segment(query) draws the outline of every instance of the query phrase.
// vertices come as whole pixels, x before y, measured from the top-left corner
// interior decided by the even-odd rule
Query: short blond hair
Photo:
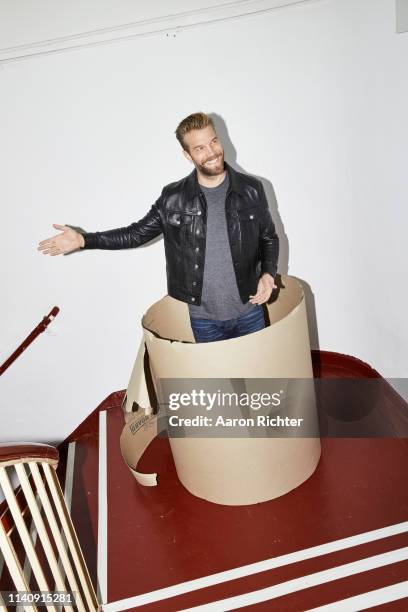
[[[187,150],[184,141],[184,136],[189,132],[193,130],[202,129],[210,125],[215,129],[215,127],[212,118],[206,114],[202,112],[198,112],[189,115],[180,122],[175,132],[177,139],[181,145],[183,149]]]

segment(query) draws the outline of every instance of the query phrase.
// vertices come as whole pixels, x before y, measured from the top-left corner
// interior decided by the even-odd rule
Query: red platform
[[[118,440],[125,421],[120,406],[123,393],[115,393],[88,418],[61,448],[64,453],[68,442],[75,442],[74,484],[72,494],[72,515],[94,582],[98,578],[105,610],[163,610],[171,612],[207,605],[201,609],[222,611],[243,608],[250,610],[303,611],[338,602],[336,607],[319,608],[342,610],[408,610],[408,440],[393,438],[322,439],[322,458],[314,474],[302,485],[280,498],[257,505],[234,507],[219,506],[194,497],[178,481],[167,439],[155,439],[142,459],[140,471],[160,473],[158,487],[139,486],[122,460]],[[319,375],[346,375],[344,362],[340,374],[320,361]],[[360,595],[360,600],[340,601]]]

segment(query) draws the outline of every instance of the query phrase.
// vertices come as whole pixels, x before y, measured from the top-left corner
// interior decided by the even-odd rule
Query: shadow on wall
[[[219,115],[215,113],[209,113],[215,124],[216,131],[223,145],[226,160],[236,171],[254,175],[260,179],[264,187],[270,210],[279,239],[280,246],[279,261],[279,272],[284,275],[289,274],[289,243],[281,216],[279,212],[275,192],[272,183],[267,179],[246,170],[237,163],[237,152],[229,136],[225,120]],[[297,277],[302,286],[304,291],[311,348],[319,350],[319,343],[317,322],[314,295],[310,286],[307,282]]]

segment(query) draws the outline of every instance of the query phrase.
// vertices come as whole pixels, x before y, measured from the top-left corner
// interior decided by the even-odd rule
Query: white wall
[[[396,0],[396,16],[397,32],[408,32],[408,0]]]
[[[1,381],[1,440],[57,441],[65,437],[112,391],[126,388],[141,334],[140,319],[148,306],[165,293],[165,265],[162,240],[147,248],[119,252],[95,251],[50,258],[35,251],[38,241],[53,234],[52,222],[79,225],[90,231],[118,227],[139,219],[158,196],[163,185],[191,172],[172,133],[180,119],[197,109],[216,113],[225,120],[228,132],[227,158],[245,171],[263,177],[284,246],[280,269],[307,281],[314,295],[319,336],[313,335],[314,346],[360,357],[388,377],[406,376],[408,328],[404,311],[408,298],[406,279],[406,183],[408,82],[401,77],[407,72],[408,35],[395,33],[395,5],[388,0],[318,0],[262,14],[181,31],[175,36],[158,35],[5,64],[0,71],[2,240],[1,362],[55,304],[62,310],[48,330],[5,373]],[[79,32],[93,27],[84,8],[84,27],[80,28],[81,4],[75,3],[69,16]],[[27,2],[23,25],[27,33],[31,18],[37,28],[37,4]],[[2,47],[23,42],[11,36],[1,41]],[[97,26],[109,25],[107,19],[98,21]]]

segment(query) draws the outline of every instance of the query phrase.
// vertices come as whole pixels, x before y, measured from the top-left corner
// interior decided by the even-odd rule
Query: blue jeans
[[[190,318],[192,330],[197,343],[217,341],[239,337],[265,328],[265,320],[262,306],[257,305],[248,313],[237,318],[224,321],[210,319]]]

